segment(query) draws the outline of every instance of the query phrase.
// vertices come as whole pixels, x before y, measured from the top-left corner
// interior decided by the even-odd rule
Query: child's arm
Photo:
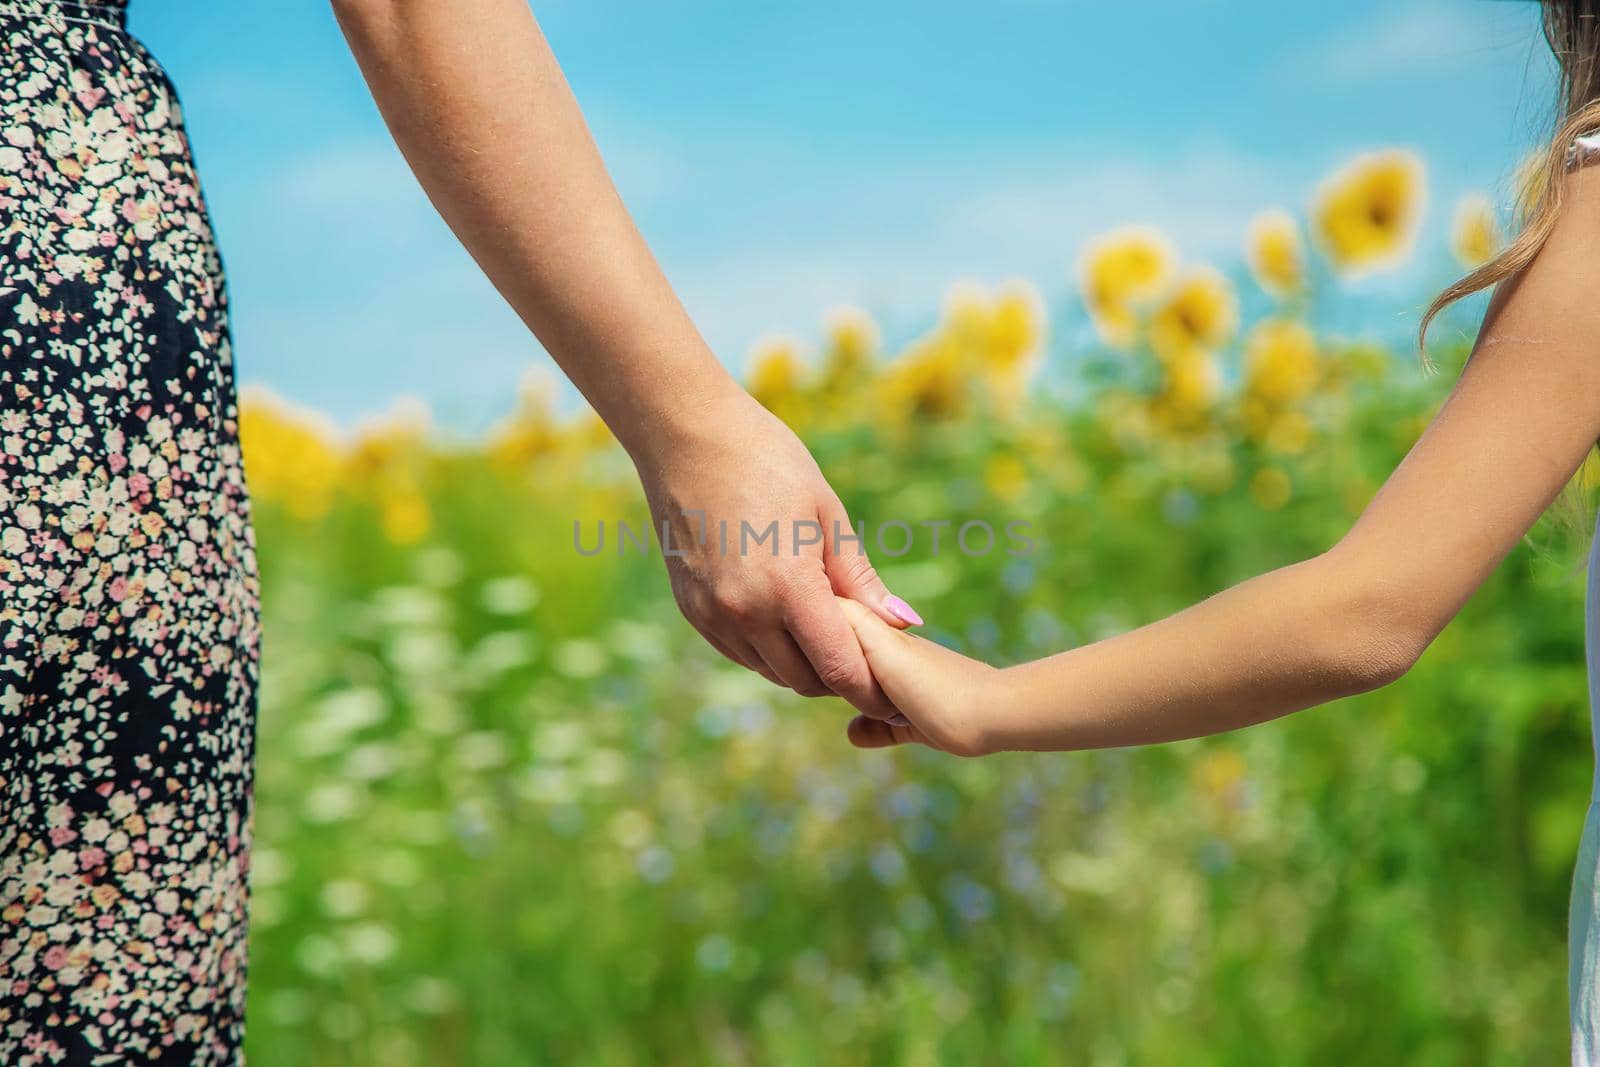
[[[857,719],[850,738],[864,748],[916,740],[965,755],[1012,749],[1063,750],[1153,743],[1226,731],[1387,684],[1403,674],[1566,484],[1600,436],[1600,177],[1569,176],[1570,200],[1551,240],[1531,266],[1496,292],[1472,357],[1448,401],[1345,538],[1323,555],[1252,579],[1160,622],[1046,659],[998,671],[883,625],[865,612],[848,609],[876,678],[912,726]]]

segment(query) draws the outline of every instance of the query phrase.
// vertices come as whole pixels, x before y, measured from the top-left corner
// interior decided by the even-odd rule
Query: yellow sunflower
[[[775,338],[760,342],[754,351],[748,382],[749,392],[757,401],[781,417],[789,415],[799,396],[803,369],[797,342],[784,338]]]
[[[835,310],[827,318],[827,346],[825,377],[830,380],[852,376],[870,364],[878,351],[880,344],[879,330],[870,315],[858,309],[846,307]]]
[[[1263,290],[1276,297],[1284,298],[1302,290],[1306,283],[1306,269],[1304,249],[1298,224],[1289,213],[1279,208],[1261,213],[1253,220],[1249,228],[1246,245],[1246,258],[1254,277]]]
[[[1079,281],[1083,299],[1098,332],[1104,342],[1118,348],[1131,347],[1137,337],[1138,311],[1159,297],[1165,290],[1172,274],[1175,256],[1170,242],[1156,230],[1143,226],[1118,229],[1092,241],[1081,256],[1078,266]]]
[[[1221,273],[1210,267],[1196,267],[1187,271],[1156,310],[1150,322],[1150,344],[1162,359],[1171,360],[1196,350],[1213,351],[1230,342],[1238,326],[1238,302],[1232,285]]]
[[[966,410],[970,391],[970,378],[960,345],[947,336],[936,335],[913,347],[904,357],[894,363],[881,382],[885,408],[897,414],[904,421],[923,418],[943,419],[955,417]]]
[[[487,449],[493,460],[511,471],[525,470],[529,463],[555,450],[559,444],[558,428],[556,424],[554,383],[544,371],[530,370],[520,379],[513,413],[493,427],[488,436]]]
[[[1316,337],[1305,324],[1294,320],[1270,319],[1257,325],[1246,340],[1244,367],[1246,396],[1273,407],[1284,407],[1304,399],[1316,386],[1321,363]]]
[[[1215,404],[1221,391],[1222,380],[1221,369],[1217,359],[1212,353],[1196,346],[1163,360],[1163,378],[1160,390],[1152,400],[1152,415],[1157,423],[1171,431],[1189,431],[1203,429],[1209,424],[1208,416]]]
[[[1313,229],[1320,247],[1336,270],[1351,277],[1392,265],[1404,259],[1412,247],[1426,200],[1425,171],[1419,157],[1408,151],[1393,149],[1361,156],[1323,183],[1316,197],[1312,211]]]
[[[992,372],[1003,374],[1015,372],[1037,352],[1043,340],[1045,317],[1042,298],[1032,285],[1021,281],[1012,281],[1001,287],[991,307],[987,340],[983,354],[984,365]]]
[[[1475,269],[1490,261],[1499,251],[1504,240],[1494,206],[1487,196],[1477,194],[1464,197],[1458,206],[1453,224],[1451,242],[1452,251],[1462,266],[1469,270]]]
[[[240,440],[252,495],[262,500],[281,503],[293,516],[310,521],[321,517],[331,508],[344,468],[344,446],[335,427],[323,417],[300,410],[264,388],[253,386],[242,391],[240,402]]]

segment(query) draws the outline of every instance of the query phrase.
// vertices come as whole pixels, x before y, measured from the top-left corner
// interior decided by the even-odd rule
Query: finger
[[[697,623],[695,628],[712,648],[734,663],[756,673],[780,688],[791,688],[769,664],[764,656],[742,635],[730,633],[720,634],[708,628],[701,628]]]
[[[742,650],[729,641],[725,640],[709,629],[703,629],[696,625],[695,629],[710,646],[725,658],[739,666],[755,671],[758,665],[765,666],[764,662],[747,643],[739,640]]]
[[[738,665],[748,668],[749,664],[739,656],[724,642],[713,634],[700,630],[702,636],[711,647],[725,658]]]
[[[865,749],[885,748],[911,743],[917,740],[914,727],[892,725],[887,722],[856,715],[847,726],[847,738],[854,747]]]
[[[816,591],[792,598],[785,606],[788,631],[824,686],[847,701],[863,714],[874,719],[887,719],[897,712],[874,677],[856,635],[841,608],[842,600],[836,598],[820,576]]]
[[[751,638],[751,642],[756,651],[784,684],[801,696],[818,697],[831,694],[832,690],[822,682],[817,673],[794,639],[787,631],[779,630]]]
[[[864,529],[853,527],[846,510],[837,496],[830,495],[822,504],[819,515],[824,527],[824,564],[834,592],[866,606],[890,625],[900,628],[922,624],[922,618],[907,602],[889,591],[873,567],[865,550]]]
[[[888,626],[875,614],[855,600],[841,597],[836,600],[842,615],[853,631],[864,656],[880,678],[894,673],[900,665],[906,642],[915,642],[920,639]]]
[[[723,635],[721,639],[734,654],[732,659],[781,688],[788,688],[784,681],[780,678],[757,649],[746,638],[730,635]]]
[[[926,706],[929,657],[937,655],[941,648],[910,633],[890,627],[858,602],[842,597],[835,600],[852,629],[872,675],[890,703],[902,710],[914,711]]]

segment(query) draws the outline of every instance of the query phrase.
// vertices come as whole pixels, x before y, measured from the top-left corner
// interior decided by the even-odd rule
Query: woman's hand
[[[741,390],[678,414],[633,452],[659,534],[676,602],[690,623],[722,654],[805,696],[838,694],[875,721],[895,713],[875,680],[837,597],[846,597],[886,630],[921,622],[905,602],[891,595],[874,571],[847,513],[803,444],[790,429]]]
[[[1006,672],[889,626],[855,602],[841,599],[838,604],[850,623],[877,682],[900,715],[889,722],[859,716],[848,725],[849,740],[860,748],[877,748],[915,742],[959,756],[980,756],[999,750],[992,713],[1006,701]]]

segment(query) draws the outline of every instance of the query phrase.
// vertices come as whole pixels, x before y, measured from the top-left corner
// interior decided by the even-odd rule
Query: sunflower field
[[[957,760],[927,751],[857,752],[845,744],[843,704],[800,700],[721,660],[679,619],[655,554],[573,552],[573,522],[649,521],[628,461],[593,415],[561,415],[548,389],[528,385],[503,423],[480,441],[442,436],[415,405],[346,432],[270,393],[247,393],[242,424],[263,570],[266,630],[253,885],[250,1058],[257,1067],[633,1064],[1519,1064],[1564,1060],[1566,894],[1593,771],[1583,667],[1581,533],[1550,518],[1503,565],[1405,679],[1387,689],[1231,735],[1151,749]],[[1139,227],[1110,230],[1076,257],[1073,291],[1045,294],[1028,283],[957,287],[926,333],[889,351],[865,313],[837,312],[817,345],[775,340],[753,354],[750,391],[798,430],[856,517],[1029,523],[1037,550],[1025,556],[919,552],[876,560],[888,584],[929,618],[928,635],[996,664],[1035,658],[1161,617],[1253,574],[1321,552],[1341,535],[1425,426],[1465,357],[1464,341],[1440,341],[1429,375],[1411,350],[1333,323],[1348,279],[1413,257],[1427,184],[1421,160],[1392,150],[1356,159],[1317,190],[1308,212],[1265,211],[1243,235],[1239,268],[1185,262],[1163,234]],[[1458,205],[1450,250],[1468,268],[1492,256],[1504,232],[1488,199]]]

